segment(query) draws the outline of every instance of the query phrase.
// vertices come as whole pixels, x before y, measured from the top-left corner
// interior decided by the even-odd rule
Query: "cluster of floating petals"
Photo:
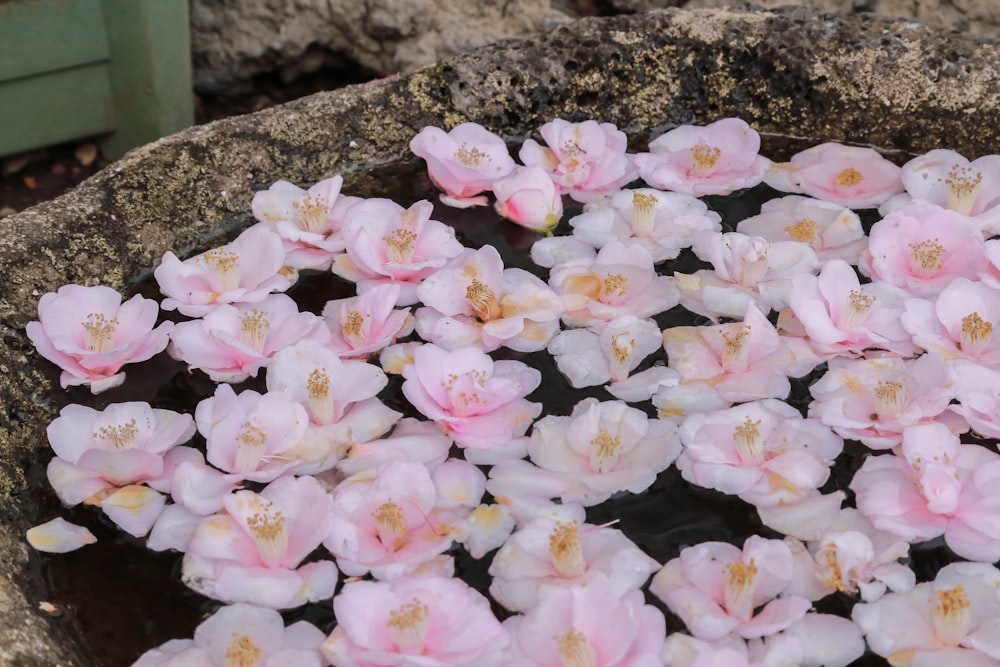
[[[64,286],[39,300],[39,321],[27,326],[38,352],[63,368],[62,386],[85,385],[94,393],[117,387],[123,366],[166,350],[196,376],[179,382],[201,398],[191,417],[139,402],[65,407],[47,431],[55,454],[47,471],[58,496],[67,505],[94,505],[149,548],[183,552],[182,579],[190,588],[228,605],[198,627],[193,639],[173,640],[139,657],[140,667],[181,664],[847,667],[868,647],[894,665],[1000,665],[1000,455],[975,439],[1000,437],[1000,353],[992,329],[1000,324],[1000,155],[971,160],[937,149],[908,162],[902,170],[871,149],[824,143],[774,165],[759,154],[760,138],[743,120],[675,128],[630,155],[626,135],[608,122],[553,120],[519,149],[474,122],[446,131],[429,126],[412,139],[444,204],[459,208],[491,204],[508,221],[502,241],[525,249],[534,238],[529,258],[504,255],[461,224],[471,212],[448,212],[455,229],[433,219],[433,204],[422,200],[405,207],[388,199],[363,199],[343,194],[339,175],[305,188],[283,181],[253,195],[252,212],[259,222],[235,240],[183,262],[168,252],[155,272],[166,308],[194,320],[156,324],[157,304],[104,287]],[[695,543],[664,564],[662,541],[601,504],[648,492],[670,504],[678,492],[713,498],[727,493],[761,533],[726,522],[725,542]],[[697,198],[755,187],[762,182],[792,194],[763,203],[759,214],[737,222]],[[95,541],[85,528],[58,518],[28,531],[28,543],[40,551],[69,551]],[[286,628],[276,611],[313,603],[330,606],[337,619],[331,635],[301,621]],[[322,275],[336,298],[301,308],[285,292],[299,276]],[[914,561],[964,559],[917,584]],[[468,572],[468,556],[491,576],[476,592],[454,575]],[[665,560],[698,541],[685,531],[669,538]],[[641,520],[675,527],[689,508]],[[813,611],[853,604],[853,620]],[[645,586],[673,615],[643,603]],[[514,614],[501,623],[491,603]]]

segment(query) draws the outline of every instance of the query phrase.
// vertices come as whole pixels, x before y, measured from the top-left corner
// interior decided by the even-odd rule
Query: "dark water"
[[[41,573],[49,587],[48,599],[62,609],[61,621],[69,626],[89,652],[88,662],[106,667],[128,665],[144,651],[173,638],[190,638],[196,625],[221,605],[189,591],[179,580],[180,554],[148,552],[141,541],[120,532],[93,508],[80,507],[60,510],[39,468],[37,475],[38,493],[51,511],[90,528],[100,542],[67,555],[40,555]],[[751,535],[781,537],[761,524],[753,507],[729,495],[690,486],[672,466],[644,493],[633,495],[625,493],[587,511],[588,522],[598,524],[616,520],[620,529],[661,564],[677,556],[682,548],[705,541],[720,540],[740,545]],[[198,401],[214,393],[214,385],[199,370],[191,374],[164,354],[151,361],[129,367],[126,385],[93,398],[86,389],[76,388],[67,393],[67,402],[78,402],[101,408],[116,401],[145,400],[157,407],[192,412]],[[532,264],[526,252],[540,235],[504,221],[487,208],[460,210],[437,206],[434,217],[455,227],[462,244],[474,248],[488,243],[498,247],[507,267],[521,267],[545,278],[547,272]],[[545,404],[545,414],[567,415],[584,396],[613,400],[603,388],[574,389],[559,375],[551,356],[544,352],[528,354],[499,350],[494,357],[519,359],[543,372],[542,387],[528,398]],[[354,286],[328,273],[307,275],[289,292],[305,311],[319,312],[327,300],[352,295]],[[744,218],[758,213],[761,203],[779,194],[762,185],[735,197],[707,197],[704,201],[721,215],[728,231]],[[943,544],[933,543],[914,548],[911,561],[920,581],[931,579],[942,565],[957,559]],[[867,452],[861,444],[849,442],[824,490],[845,489]],[[478,562],[459,549],[455,549],[457,574],[484,593],[489,583],[487,572],[492,553]],[[285,612],[287,622],[306,618],[328,632],[335,624],[329,601]],[[704,319],[678,307],[657,318],[661,327],[706,323]],[[409,415],[420,416],[403,400],[398,376],[381,396],[388,405]],[[823,372],[819,370],[794,384],[790,402],[804,411],[809,399],[807,385]],[[854,601],[839,593],[816,604],[823,611],[848,615]],[[679,259],[660,266],[660,273],[668,274],[676,268],[687,273],[703,266],[688,250]],[[682,624],[654,597],[647,594],[647,601],[666,612],[669,631],[683,630]],[[858,667],[887,665],[880,657],[868,655],[853,664]],[[263,375],[235,388],[263,390]],[[137,291],[151,297],[158,293],[154,282],[141,285]],[[667,363],[662,349],[643,366]],[[556,234],[569,234],[570,228],[564,221]],[[493,605],[500,619],[510,614]],[[654,408],[648,403],[643,407],[653,416]],[[579,212],[569,209],[564,220]]]

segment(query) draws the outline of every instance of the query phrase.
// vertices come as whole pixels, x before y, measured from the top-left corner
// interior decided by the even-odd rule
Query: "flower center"
[[[716,168],[721,155],[720,149],[715,146],[701,143],[691,148],[691,162],[692,170],[699,174],[707,174]]]
[[[842,569],[838,560],[835,545],[831,543],[827,545],[828,549],[824,553],[826,565],[829,570],[829,575],[824,578],[824,583],[828,586],[835,587],[839,592],[847,592],[847,587],[844,580]]]
[[[835,179],[838,184],[845,187],[849,187],[856,186],[864,180],[863,174],[850,166],[839,173]]]
[[[937,238],[925,240],[915,244],[913,243],[909,244],[911,251],[910,260],[911,268],[915,271],[930,274],[937,272],[942,268],[942,256],[945,249],[939,242]]]
[[[394,552],[401,548],[406,542],[406,527],[402,507],[390,500],[378,506],[371,516],[376,522],[377,535],[384,547],[390,551]]]
[[[348,310],[344,315],[341,328],[345,339],[356,343],[364,340],[368,335],[370,328],[365,315],[356,310]]]
[[[756,461],[760,459],[763,453],[763,440],[759,428],[761,420],[752,421],[748,415],[743,423],[734,429],[734,439],[741,457],[745,461]]]
[[[811,243],[818,239],[818,231],[819,227],[817,223],[810,219],[802,219],[795,224],[785,227],[785,232],[793,239],[800,242]]]
[[[655,224],[655,213],[657,200],[655,196],[646,193],[634,192],[632,200],[632,212],[631,225],[636,235],[641,236],[649,235],[653,229]]]
[[[863,324],[875,302],[876,298],[866,294],[858,290],[851,290],[849,293],[847,306],[846,310],[842,313],[840,325],[842,329],[851,330]]]
[[[905,391],[903,383],[898,381],[880,381],[876,386],[874,393],[876,398],[876,409],[877,413],[880,418],[892,418],[898,416],[904,409],[906,405],[907,392]]]
[[[471,305],[478,319],[482,322],[488,322],[502,317],[502,311],[495,294],[489,287],[474,277],[467,287],[465,296]]]
[[[240,271],[239,256],[234,252],[224,247],[220,247],[207,251],[201,255],[201,261],[206,264],[210,272],[217,280],[223,292],[239,288],[240,278]]]
[[[233,633],[234,638],[225,654],[225,667],[258,667],[262,652],[261,648],[254,644],[249,636]]]
[[[635,346],[635,342],[634,338],[629,338],[625,344],[619,344],[619,338],[629,335],[625,333],[620,333],[612,336],[611,341],[611,348],[614,360],[618,365],[623,365],[628,361],[631,356]]]
[[[721,335],[724,341],[724,347],[721,361],[724,369],[730,372],[734,371],[738,372],[743,370],[747,367],[749,350],[748,337],[751,327],[748,325],[742,325],[738,330],[733,333],[723,331]]]
[[[592,459],[596,458],[596,472],[603,473],[606,469],[611,467],[617,457],[615,456],[621,446],[620,436],[612,436],[608,430],[602,428],[598,432],[595,438],[590,443],[593,448]]]
[[[549,537],[549,551],[556,570],[560,576],[567,578],[574,578],[583,574],[586,566],[583,554],[578,522],[574,520],[570,522],[557,522],[556,527]]]
[[[297,222],[299,227],[306,231],[314,233],[320,233],[324,232],[327,226],[328,203],[323,197],[314,197],[308,193],[299,201],[292,202],[292,207],[297,214]]]
[[[570,630],[564,633],[558,633],[554,635],[563,667],[597,667],[598,663],[596,653],[584,634],[572,627]]]
[[[947,207],[965,215],[969,214],[974,205],[982,179],[982,172],[974,171],[968,166],[961,166],[957,164],[953,166],[944,182],[948,186],[947,199]]]
[[[252,472],[256,470],[266,450],[267,437],[264,431],[248,420],[243,425],[239,434],[236,451],[235,468],[234,472],[242,474]]]
[[[259,354],[263,353],[264,348],[270,327],[269,315],[266,311],[262,311],[255,308],[241,316],[240,338],[243,343]]]
[[[768,257],[769,253],[769,244],[761,239],[755,239],[754,241],[744,246],[741,255],[735,258],[734,266],[737,282],[744,287],[754,287],[763,279],[767,272],[769,267]]]
[[[728,611],[745,622],[751,619],[753,612],[753,597],[755,577],[758,570],[752,557],[748,563],[734,562],[727,565],[728,576],[724,592],[724,602]]]
[[[328,424],[332,422],[334,417],[333,404],[330,393],[330,380],[326,370],[319,368],[314,368],[307,377],[308,404],[317,424]]]
[[[934,608],[933,625],[939,637],[955,646],[965,637],[971,614],[970,608],[971,604],[961,584],[957,584],[954,588],[934,591],[938,601]]]
[[[489,161],[489,155],[480,151],[477,147],[468,148],[467,144],[463,143],[454,154],[454,157],[462,164],[469,167],[478,168],[483,160]]]
[[[260,509],[247,519],[247,525],[264,562],[270,566],[276,565],[287,550],[289,538],[287,523],[281,511],[276,509],[270,502],[258,497]]]
[[[982,350],[990,341],[993,326],[992,323],[983,319],[978,312],[974,312],[962,318],[960,349],[967,354],[976,354]]]
[[[385,243],[387,262],[391,264],[399,264],[403,265],[411,263],[413,259],[417,237],[417,233],[405,228],[397,227],[389,234],[382,238]]]
[[[135,444],[135,440],[138,433],[135,419],[134,418],[125,423],[112,426],[105,426],[100,428],[91,435],[95,438],[99,438],[110,443],[113,448],[117,450],[129,448]]]
[[[600,293],[601,299],[613,296],[616,292],[619,296],[624,296],[628,289],[628,278],[624,275],[620,273],[607,275],[601,282]]]
[[[387,626],[390,637],[397,647],[405,651],[414,651],[423,647],[429,628],[429,608],[414,597],[410,602],[404,603],[399,609],[390,611]]]
[[[84,345],[89,352],[101,353],[113,347],[118,322],[118,318],[108,319],[101,313],[89,313],[81,324],[84,330]]]

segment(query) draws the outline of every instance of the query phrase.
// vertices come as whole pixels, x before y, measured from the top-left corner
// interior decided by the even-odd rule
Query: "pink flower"
[[[1000,646],[997,639],[1000,604],[996,589],[1000,586],[1000,571],[991,565],[976,563],[952,563],[942,568],[933,581],[921,583],[908,592],[889,594],[870,604],[858,604],[853,608],[852,617],[865,634],[868,645],[874,653],[887,658],[894,664],[906,664],[921,667],[951,664],[967,667],[992,667],[1000,662]]]
[[[200,593],[227,602],[246,602],[276,609],[283,609],[331,597],[337,580],[337,569],[332,561],[320,560],[299,566],[303,559],[319,546],[328,531],[328,517],[332,509],[332,500],[320,483],[311,477],[282,477],[269,484],[260,494],[249,491],[237,491],[224,499],[225,512],[202,520],[192,538],[183,561],[182,578],[185,584]]]
[[[643,586],[660,564],[644,553],[619,530],[586,524],[582,506],[573,504],[555,506],[549,511],[540,513],[512,535],[494,557],[488,573],[493,577],[489,592],[501,605],[513,611],[528,612],[542,600],[547,589],[587,586],[600,580],[618,596]]]
[[[509,641],[508,633],[495,617],[486,598],[458,579],[425,575],[399,577],[387,582],[357,581],[346,584],[340,594],[334,598],[333,605],[338,624],[322,646],[323,656],[336,667],[375,667],[389,665],[419,665],[423,667],[499,667],[506,664],[502,654]]]
[[[630,373],[638,367],[646,357],[658,350],[662,344],[662,333],[652,319],[640,319],[630,315],[624,315],[611,321],[599,334],[585,329],[568,330],[557,333],[549,344],[548,351],[555,359],[559,371],[577,388],[604,384],[610,381],[615,384],[627,379]]]
[[[627,154],[627,136],[610,123],[599,123],[593,120],[576,123],[572,123],[562,119],[556,119],[543,125],[540,132],[547,145],[543,147],[532,139],[525,140],[519,153],[522,162],[529,167],[540,166],[548,172],[562,193],[567,193],[578,201],[587,201],[617,189],[636,178],[636,172],[631,155]]]
[[[931,423],[908,427],[902,434],[901,456],[889,455],[868,457],[852,481],[851,488],[855,491],[858,510],[878,528],[895,534],[910,542],[929,540],[943,534],[948,545],[955,553],[966,559],[993,562],[1000,559],[1000,522],[994,509],[1000,501],[1000,456],[983,446],[962,444],[943,424]]]
[[[764,179],[767,184],[781,191],[805,194],[852,209],[875,208],[903,189],[900,168],[880,155],[874,149],[850,146],[829,142],[801,151],[792,157],[791,162],[774,165]]]
[[[146,360],[165,349],[173,323],[165,322],[154,328],[159,310],[155,301],[136,295],[124,303],[116,290],[103,286],[86,287],[73,284],[60,287],[58,291],[44,294],[38,304],[39,320],[27,323],[26,332],[39,354],[64,369],[59,379],[61,386],[89,385],[93,394],[121,385],[126,375],[119,371],[124,364]]]
[[[221,608],[196,628],[193,639],[174,639],[146,652],[134,663],[132,667],[180,667],[184,665],[203,667],[232,667],[236,665],[295,665],[299,667],[320,667],[323,663],[319,651],[323,638],[322,632],[306,621],[298,621],[286,627],[279,613],[273,610],[246,604],[236,604]]]
[[[891,213],[871,227],[868,249],[862,254],[859,266],[863,272],[874,280],[883,280],[899,287],[916,296],[928,296],[937,294],[953,280],[960,277],[975,280],[989,269],[982,232],[968,217],[930,204],[911,204]]]
[[[559,318],[563,309],[562,301],[541,279],[520,268],[504,269],[501,257],[495,247],[487,245],[477,250],[467,249],[450,261],[448,265],[424,280],[417,291],[418,298],[426,305],[416,312],[416,327],[421,337],[446,349],[475,345],[488,352],[502,346],[524,352],[538,351],[544,348],[559,328]]]
[[[501,448],[523,435],[541,409],[541,404],[528,402],[524,397],[535,389],[541,381],[541,373],[517,361],[494,361],[478,347],[465,347],[449,352],[431,344],[425,344],[414,351],[414,363],[404,367],[402,391],[411,404],[425,416],[435,422],[462,447],[477,449]]]
[[[358,284],[358,293],[362,294],[378,284],[395,283],[402,288],[397,304],[403,306],[417,302],[416,289],[421,280],[440,268],[463,249],[451,228],[430,218],[433,208],[429,201],[418,201],[407,209],[387,199],[368,199],[353,205],[346,214],[342,231],[346,244],[346,254],[335,257],[331,270],[335,274]]]
[[[235,303],[256,303],[272,292],[284,292],[290,285],[290,281],[281,271],[285,261],[285,250],[281,237],[264,224],[257,224],[246,230],[232,242],[181,262],[172,252],[167,252],[154,273],[162,293],[168,297],[161,304],[164,310],[176,310],[190,317],[202,317],[220,304]]]
[[[345,200],[338,199],[344,179],[339,175],[318,182],[306,191],[291,183],[284,181],[274,182],[268,190],[255,193],[251,203],[253,214],[257,220],[272,225],[274,230],[281,236],[287,253],[286,260],[288,266],[299,269],[328,269],[335,254],[344,251],[344,242],[340,234],[341,218],[345,209]]]
[[[987,228],[994,228],[997,222],[996,215],[1000,189],[1000,155],[987,155],[972,161],[953,151],[944,149],[934,149],[907,162],[902,169],[902,180],[909,198],[925,201],[977,219],[981,223],[987,223]]]
[[[760,215],[746,218],[737,224],[736,230],[747,235],[763,237],[773,241],[794,241],[809,244],[819,260],[841,259],[853,264],[866,244],[867,240],[858,215],[849,209],[834,203],[797,195],[790,195],[781,198],[770,200],[762,204]]]
[[[993,368],[1000,368],[1000,330],[996,339],[992,334],[994,323],[1000,327],[1000,291],[979,282],[973,282],[964,278],[955,278],[933,301],[921,299],[911,299],[905,302],[906,311],[901,315],[901,323],[913,337],[913,343],[926,350],[939,353],[947,359],[951,360],[963,358]]]
[[[322,311],[331,331],[330,347],[342,358],[367,358],[412,332],[414,323],[409,309],[393,309],[398,300],[401,288],[393,284],[383,284],[372,288],[360,296],[328,301]]]
[[[518,167],[509,175],[496,181],[491,185],[496,198],[495,208],[498,214],[510,221],[534,231],[549,233],[558,225],[563,213],[563,207],[560,193],[548,172],[539,166]]]
[[[297,304],[287,294],[268,295],[258,303],[237,305],[221,304],[201,319],[177,324],[171,334],[170,355],[187,363],[189,368],[202,370],[215,382],[241,382],[250,377],[256,377],[260,369],[268,365],[272,357],[282,348],[309,337],[324,344],[330,337],[330,333],[321,318],[308,312],[299,312]]]
[[[792,554],[785,542],[752,536],[746,540],[742,550],[728,543],[706,542],[683,549],[678,557],[668,562],[653,579],[649,590],[665,602],[672,612],[679,616],[694,636],[707,641],[714,641],[733,633],[745,638],[765,637],[784,630],[805,616],[812,604],[804,598],[796,596],[778,597],[790,582],[793,572]]]
[[[512,638],[510,651],[504,664],[519,667],[644,667],[662,664],[658,656],[665,634],[665,622],[662,612],[644,602],[640,591],[632,590],[620,595],[601,577],[584,585],[549,590],[543,595],[538,604],[524,615],[510,618],[503,623]]]
[[[728,194],[740,189],[754,186],[760,183],[771,162],[759,155],[760,137],[745,121],[737,118],[726,118],[702,127],[689,125],[679,126],[649,143],[650,153],[640,153],[635,157],[641,178],[654,187],[697,196],[712,194]]]
[[[447,205],[463,208],[475,205],[484,205],[488,202],[485,196],[475,197],[485,190],[489,190],[494,182],[508,175],[516,167],[503,140],[476,123],[461,123],[448,132],[433,126],[424,127],[409,143],[411,151],[426,161],[430,178],[443,193],[440,200]]]

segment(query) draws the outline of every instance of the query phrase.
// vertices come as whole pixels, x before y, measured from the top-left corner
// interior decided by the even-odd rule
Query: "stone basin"
[[[84,664],[67,624],[38,610],[45,597],[37,556],[24,542],[24,530],[53,516],[27,488],[49,458],[44,428],[56,414],[57,372],[34,352],[24,333],[24,325],[36,316],[37,297],[66,283],[105,284],[126,291],[145,277],[168,249],[184,256],[217,244],[249,224],[251,193],[279,179],[307,184],[339,172],[345,177],[344,192],[361,196],[410,192],[423,166],[408,151],[409,139],[426,124],[449,126],[472,120],[513,141],[531,134],[550,118],[611,121],[643,146],[654,132],[683,123],[706,123],[727,116],[741,116],[765,136],[764,154],[781,160],[808,144],[787,141],[787,137],[868,144],[904,154],[948,146],[971,159],[1000,149],[1000,44],[863,14],[837,18],[800,9],[766,11],[715,9],[690,11],[675,10],[574,22],[529,42],[505,42],[395,78],[316,95],[274,108],[190,129],[134,151],[61,198],[0,221],[0,457],[0,664],[11,666]]]

